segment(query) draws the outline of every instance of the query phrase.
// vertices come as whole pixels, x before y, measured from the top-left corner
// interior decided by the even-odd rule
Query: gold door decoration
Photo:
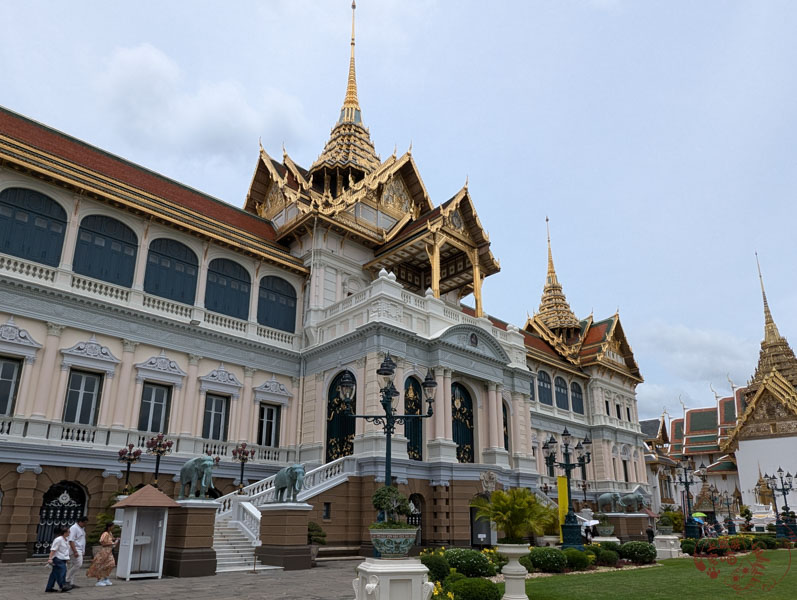
[[[460,383],[452,383],[452,402],[453,440],[457,445],[457,458],[460,463],[474,463],[473,407],[472,400],[467,390]]]
[[[422,427],[422,419],[413,419],[405,420],[405,435],[408,439],[407,450],[409,458],[415,460],[422,460],[422,448],[423,444]],[[405,383],[405,414],[420,415],[422,402],[421,391],[421,386],[417,379],[413,377],[408,377]]]

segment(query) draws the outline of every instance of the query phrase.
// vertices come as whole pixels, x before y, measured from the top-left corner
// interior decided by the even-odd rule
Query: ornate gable
[[[115,372],[116,367],[121,361],[113,355],[109,348],[100,344],[93,334],[89,341],[79,342],[70,348],[60,350],[63,356],[62,363],[62,368],[65,369],[75,366],[92,370],[104,372],[108,378],[112,378]]]
[[[465,351],[475,353],[485,357],[493,359],[508,365],[511,361],[507,353],[495,339],[490,334],[478,327],[463,324],[450,327],[441,334],[438,339],[442,342],[447,343]]]
[[[797,436],[797,390],[777,371],[773,369],[762,381],[760,386],[749,402],[744,413],[722,446],[724,453],[737,449],[739,440]]]
[[[0,326],[0,352],[12,355],[24,356],[27,362],[34,363],[37,351],[42,347],[40,343],[36,342],[25,329],[20,328],[15,324],[13,316],[10,316],[7,322]]]

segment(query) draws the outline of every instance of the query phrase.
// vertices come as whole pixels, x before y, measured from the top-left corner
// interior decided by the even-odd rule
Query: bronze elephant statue
[[[303,486],[305,471],[304,466],[300,464],[296,464],[291,466],[283,468],[276,474],[274,482],[275,498],[275,502],[296,502],[298,493],[300,492]],[[287,498],[285,497],[287,491]]]
[[[212,470],[216,463],[211,456],[203,455],[189,460],[183,465],[180,471],[180,488],[179,499],[185,498],[185,490],[187,486],[191,486],[187,497],[194,498],[197,490],[197,486],[199,486],[200,498],[207,498],[207,490],[213,488]]]
[[[620,494],[616,492],[600,494],[597,499],[598,511],[603,512],[605,511],[604,507],[608,504],[610,509],[605,512],[618,512],[618,504],[620,501]]]

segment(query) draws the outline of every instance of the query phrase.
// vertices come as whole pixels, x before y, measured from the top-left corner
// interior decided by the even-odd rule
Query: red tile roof
[[[116,180],[147,193],[172,201],[185,207],[269,241],[275,241],[275,231],[269,222],[217,199],[192,189],[147,169],[97,148],[4,108],[0,106],[0,133],[18,141],[105,176]]]

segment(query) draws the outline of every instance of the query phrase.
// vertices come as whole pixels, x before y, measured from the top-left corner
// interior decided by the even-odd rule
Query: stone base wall
[[[213,503],[209,508],[190,507],[170,508],[169,512],[165,543],[163,571],[164,575],[179,577],[193,577],[215,575],[216,569],[216,554],[213,545],[215,514],[218,503]]]
[[[622,542],[631,541],[647,541],[647,535],[645,532],[649,523],[649,519],[647,515],[629,514],[625,516],[608,515],[609,520],[615,528],[614,535],[619,538]]]

